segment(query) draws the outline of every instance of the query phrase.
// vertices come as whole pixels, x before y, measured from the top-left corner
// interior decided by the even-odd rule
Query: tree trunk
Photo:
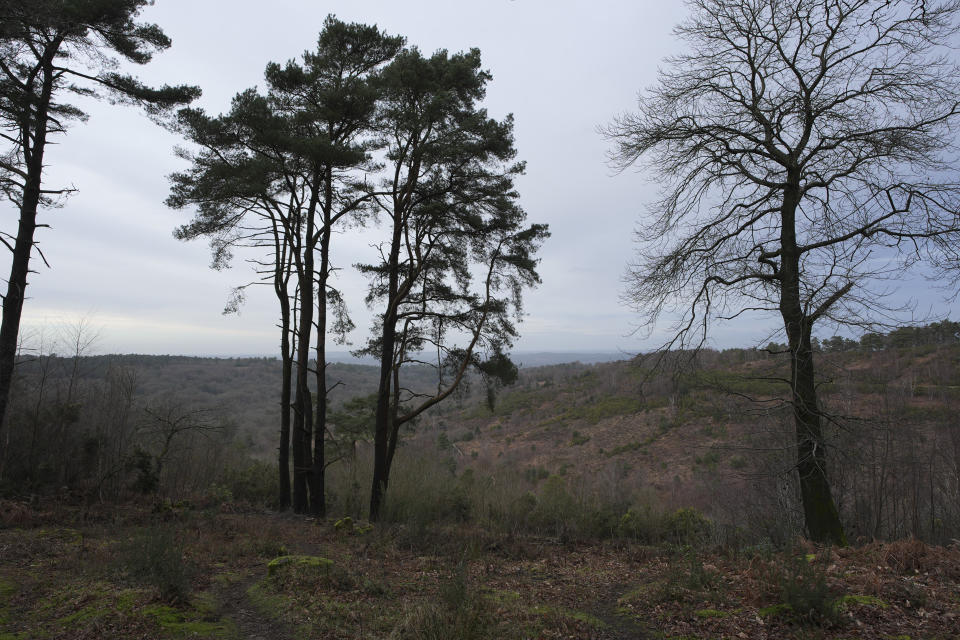
[[[41,186],[43,163],[48,126],[48,113],[53,87],[52,57],[59,45],[58,41],[53,49],[45,54],[41,64],[43,82],[39,98],[35,106],[35,121],[31,123],[29,114],[25,117],[26,123],[20,126],[27,131],[21,131],[27,173],[22,196],[19,221],[6,292],[2,302],[2,319],[0,323],[0,429],[4,428],[17,352],[20,325],[29,269],[29,264],[37,226],[36,219],[41,196]],[[30,148],[31,137],[34,144]]]
[[[317,394],[314,430],[313,460],[310,475],[310,501],[311,513],[318,517],[325,517],[326,513],[325,490],[325,438],[327,409],[325,343],[326,305],[321,301],[318,310],[318,330],[316,352],[316,368]],[[321,279],[320,292],[325,293],[325,279]]]
[[[793,404],[797,443],[797,465],[806,526],[810,538],[815,541],[845,546],[846,540],[837,509],[834,502],[826,472],[826,449],[823,437],[820,412],[817,405],[814,371],[809,326],[803,332],[798,344],[791,343],[791,381],[793,392]]]
[[[295,391],[293,432],[294,448],[293,505],[295,513],[306,513],[309,508],[309,477],[312,465],[312,457],[311,434],[313,422],[312,394],[309,388],[309,363],[311,346],[310,342],[313,326],[314,294],[313,282],[314,270],[314,242],[315,216],[318,199],[317,181],[314,179],[310,203],[306,215],[305,244],[298,270],[300,311],[297,340],[297,375]]]
[[[369,517],[371,521],[378,521],[388,482],[390,461],[389,444],[392,426],[391,422],[391,381],[396,333],[398,284],[399,280],[399,258],[402,236],[401,213],[395,213],[393,234],[390,253],[388,258],[389,272],[387,304],[382,323],[380,370],[376,410],[374,445],[374,464]]]
[[[326,361],[325,340],[327,329],[327,282],[329,274],[329,248],[332,222],[330,214],[332,203],[332,191],[328,172],[326,187],[327,195],[324,210],[324,226],[320,239],[320,263],[317,286],[317,312],[316,371],[317,397],[314,430],[314,440],[313,461],[310,478],[310,492],[311,512],[318,517],[326,517],[325,488],[325,444],[327,405]]]
[[[399,420],[400,400],[400,391],[399,368],[394,362],[392,373],[392,382],[390,410],[389,430],[386,461],[385,466],[385,475],[389,476],[396,450],[398,445],[400,424]],[[407,328],[405,325],[400,337],[400,343],[398,351],[403,354],[406,350]]]
[[[286,225],[275,216],[271,216],[271,221],[276,260],[273,284],[280,307],[281,351],[282,373],[280,408],[280,439],[278,453],[278,471],[279,489],[278,504],[280,511],[291,508],[291,485],[290,468],[292,377],[295,344],[292,340],[291,309],[289,286],[296,243]]]
[[[280,441],[278,462],[279,480],[279,506],[282,511],[291,507],[290,450],[291,409],[293,355],[290,348],[290,317],[289,300],[284,292],[281,302],[281,324],[282,380],[280,406],[281,411],[280,428]]]
[[[801,305],[799,273],[799,253],[796,240],[795,217],[799,201],[799,189],[787,187],[782,205],[780,310],[788,340],[791,357],[791,391],[797,443],[797,468],[807,531],[812,540],[845,546],[846,540],[826,473],[826,450],[817,398],[811,340],[812,318],[805,313]]]

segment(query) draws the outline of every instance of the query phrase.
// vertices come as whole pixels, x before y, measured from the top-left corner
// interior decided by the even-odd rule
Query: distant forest
[[[212,358],[163,355],[64,355],[60,352],[23,358],[18,366],[2,464],[3,494],[10,496],[50,493],[68,487],[71,494],[86,499],[109,498],[140,492],[185,495],[257,466],[268,480],[275,474],[276,438],[280,411],[278,389],[271,383],[280,372],[280,360],[269,358]],[[837,336],[816,341],[825,353],[860,350],[868,352],[960,343],[960,322],[944,321],[922,326],[897,328],[885,334],[865,334],[858,341]],[[353,407],[376,392],[379,368],[368,365],[329,363],[327,369],[333,435],[338,431],[337,420],[357,420],[357,415],[342,412],[353,401]],[[444,425],[444,416],[473,415],[489,401],[479,378],[471,377],[451,404],[438,406],[422,420]],[[539,380],[556,380],[557,385],[591,369],[591,365],[557,365],[522,369],[518,387],[529,387]],[[782,346],[772,342],[766,348],[704,350],[701,360],[715,353],[723,363],[766,358],[784,351]],[[436,386],[436,371],[430,367],[405,366],[402,386],[416,392]],[[507,387],[500,394],[506,403],[516,402]],[[372,421],[372,413],[361,413],[358,419]],[[369,439],[371,424],[359,439]],[[263,498],[269,502],[275,497],[265,492]],[[641,398],[639,382],[633,390]]]

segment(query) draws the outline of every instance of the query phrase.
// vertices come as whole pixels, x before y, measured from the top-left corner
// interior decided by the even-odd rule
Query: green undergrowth
[[[223,638],[228,639],[237,637],[237,627],[230,621],[222,621],[215,618],[211,612],[207,612],[197,609],[180,609],[167,605],[153,604],[140,609],[140,613],[152,620],[172,637],[208,638],[212,639]]]
[[[347,638],[358,624],[371,632],[387,632],[396,624],[397,614],[386,606],[389,601],[389,590],[329,559],[318,556],[300,555],[279,557],[267,564],[265,576],[247,589],[247,597],[261,615],[269,619],[280,621],[293,627],[298,637],[312,637],[317,633],[328,633]]]
[[[0,618],[0,638],[33,638],[61,637],[63,629],[69,629],[78,637],[99,637],[99,628],[118,628],[147,629],[154,625],[167,630],[169,623],[176,622],[181,626],[172,626],[169,630],[184,633],[170,637],[230,638],[229,629],[203,620],[204,613],[187,608],[175,622],[167,615],[157,619],[153,614],[159,606],[174,611],[165,605],[150,604],[153,594],[152,590],[141,588],[128,588],[110,581],[85,579],[81,576],[41,573],[44,569],[33,571],[29,600],[25,598],[16,610],[9,606],[9,599],[15,592],[8,588],[4,597],[3,614]]]
[[[573,621],[595,630],[602,630],[608,628],[608,624],[602,620],[591,614],[581,611],[569,609],[562,607],[547,605],[538,605],[533,608],[532,612],[545,618],[549,621]]]
[[[17,585],[13,582],[0,576],[0,626],[9,622],[11,615],[11,599],[17,592]]]
[[[131,536],[122,542],[115,558],[115,571],[125,578],[139,584],[156,588],[162,600],[173,604],[184,602],[189,598],[191,580],[195,569],[185,559],[183,542],[179,539],[177,530],[172,525],[163,525],[139,529]]]
[[[780,569],[778,581],[782,602],[787,608],[778,611],[777,615],[788,617],[794,621],[803,624],[826,626],[833,626],[839,624],[840,620],[842,596],[838,597],[831,589],[828,583],[825,566],[826,559],[819,559],[813,554],[795,552],[790,554]]]
[[[582,420],[590,424],[596,424],[605,419],[625,415],[630,415],[646,410],[651,407],[638,396],[600,396],[589,402],[568,409],[558,416],[560,420]]]
[[[417,640],[441,640],[449,638],[468,640],[490,640],[514,637],[505,629],[501,629],[488,600],[474,586],[469,578],[466,565],[462,562],[457,564],[441,582],[437,600],[433,602],[420,602],[406,609],[395,631],[399,632],[401,637]]]
[[[228,604],[245,597],[244,615],[293,638],[345,638],[502,640],[625,637],[625,632],[643,629],[641,637],[737,637],[736,632],[753,633],[763,624],[772,637],[835,640],[852,636],[853,620],[882,629],[898,616],[912,616],[917,608],[914,595],[902,592],[901,582],[922,579],[911,570],[905,578],[891,569],[875,570],[884,583],[873,586],[857,581],[861,567],[879,567],[884,562],[859,550],[836,552],[801,544],[788,551],[727,552],[708,548],[715,525],[696,510],[683,509],[660,514],[646,514],[636,509],[620,526],[650,526],[631,519],[655,518],[662,532],[656,546],[621,540],[567,541],[550,537],[527,537],[467,524],[457,527],[443,523],[421,530],[402,524],[379,524],[361,534],[350,521],[316,521],[288,515],[224,514],[199,520],[159,522],[182,561],[195,570],[184,599],[164,602],[159,587],[101,562],[113,554],[123,563],[123,549],[150,527],[142,521],[93,534],[85,529],[81,546],[73,534],[0,531],[0,548],[22,543],[38,551],[27,561],[12,561],[0,573],[0,640],[62,640],[69,637],[117,640],[129,638],[239,640],[241,629]],[[931,569],[923,573],[922,585],[941,583],[927,594],[928,611],[954,611],[957,601],[942,594],[956,593],[954,578]],[[555,475],[541,484],[531,510],[550,505],[559,509],[578,496]],[[267,541],[262,546],[250,543],[259,534]],[[614,588],[623,595],[616,600],[606,596]],[[952,562],[952,550],[935,551]],[[52,555],[41,554],[42,544],[49,544]],[[277,550],[297,551],[270,558]],[[404,536],[424,538],[417,545]]]
[[[7,640],[25,638],[40,640],[47,638],[128,638],[138,637],[231,639],[238,637],[236,626],[230,621],[220,619],[217,601],[211,591],[195,590],[186,569],[188,553],[205,552],[180,540],[187,530],[183,523],[162,523],[155,526],[144,526],[139,523],[133,526],[121,525],[112,530],[97,528],[81,531],[66,528],[48,529],[40,528],[6,533],[4,542],[29,550],[28,561],[8,564],[7,574],[0,579],[0,638]],[[224,566],[208,568],[214,583],[220,570],[229,575]],[[176,584],[176,591],[167,590],[172,581]]]
[[[287,600],[282,594],[278,592],[268,580],[263,580],[252,585],[247,589],[246,594],[249,600],[259,614],[264,617],[273,620],[282,620],[285,615],[285,609],[287,604]]]
[[[288,579],[297,577],[303,574],[310,574],[315,572],[319,574],[330,574],[334,563],[328,559],[314,556],[296,555],[287,555],[278,557],[270,561],[267,566],[268,575],[279,579],[283,576]]]
[[[838,604],[842,607],[847,608],[851,606],[856,606],[877,607],[881,609],[885,609],[889,607],[887,603],[875,596],[865,595],[844,595],[838,599]]]
[[[698,618],[702,619],[721,618],[725,618],[729,616],[729,613],[721,610],[715,609],[702,609],[694,611],[694,615]]]
[[[412,543],[430,538],[430,531],[449,526],[469,525],[492,534],[550,536],[566,541],[585,540],[622,540],[649,543],[701,544],[711,538],[715,529],[711,521],[696,509],[664,510],[649,490],[641,487],[594,486],[562,468],[552,471],[542,467],[525,467],[510,475],[496,477],[468,468],[456,473],[453,465],[424,454],[398,460],[386,501],[381,512],[380,525],[400,528]],[[352,531],[345,523],[339,530]]]

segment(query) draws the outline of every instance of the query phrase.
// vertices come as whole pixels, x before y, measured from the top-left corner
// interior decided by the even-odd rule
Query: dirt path
[[[266,568],[262,565],[247,567],[241,578],[219,586],[215,591],[222,620],[231,620],[236,626],[240,640],[292,640],[296,636],[285,622],[265,616],[251,600],[248,590],[265,574]],[[293,544],[293,552],[298,554],[315,555],[319,553],[319,545],[298,541]]]
[[[606,624],[606,628],[598,632],[595,640],[644,640],[650,637],[649,632],[631,617],[617,614],[618,601],[622,594],[627,592],[633,585],[613,585],[608,589],[600,593],[597,598],[587,604],[586,609],[589,613]]]
[[[250,570],[240,579],[218,587],[215,591],[222,621],[232,621],[236,626],[240,640],[292,640],[293,636],[287,625],[280,621],[265,617],[251,601],[247,591],[256,583],[261,573],[256,568]]]

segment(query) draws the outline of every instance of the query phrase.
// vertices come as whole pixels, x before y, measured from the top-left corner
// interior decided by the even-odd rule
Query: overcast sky
[[[615,175],[604,162],[608,145],[596,128],[635,106],[638,90],[655,82],[658,63],[679,47],[671,32],[686,10],[681,2],[502,0],[471,2],[424,0],[385,1],[237,0],[159,0],[141,16],[162,26],[174,45],[136,73],[148,83],[195,83],[205,92],[198,104],[212,114],[224,111],[235,93],[262,83],[263,68],[269,61],[286,61],[313,47],[325,16],[331,12],[342,20],[374,23],[424,51],[481,49],[484,67],[493,74],[485,105],[497,119],[513,112],[516,122],[516,147],[529,169],[518,185],[530,222],[548,222],[553,233],[541,252],[542,286],[528,294],[518,350],[619,350],[633,353],[657,344],[631,335],[633,314],[619,302],[622,273],[634,250],[630,234],[657,190],[638,172]],[[41,215],[53,228],[39,231],[40,246],[53,268],[35,262],[24,313],[28,333],[85,317],[101,332],[95,351],[216,355],[271,354],[277,351],[276,302],[271,289],[253,290],[239,316],[220,315],[232,287],[253,279],[251,267],[238,260],[230,271],[209,270],[209,249],[203,241],[184,243],[173,239],[171,230],[190,216],[164,207],[169,174],[185,166],[172,152],[180,140],[151,123],[135,109],[97,103],[89,105],[90,122],[77,124],[48,151],[47,186],[74,185],[79,191],[61,208]],[[345,238],[333,261],[343,269],[340,282],[358,328],[353,342],[360,343],[368,330],[370,313],[363,305],[365,280],[351,273],[350,264],[363,260],[381,231],[373,227],[362,237]],[[753,320],[716,332],[717,346],[747,345],[765,336],[769,323]],[[15,211],[3,208],[3,229],[14,230]]]

